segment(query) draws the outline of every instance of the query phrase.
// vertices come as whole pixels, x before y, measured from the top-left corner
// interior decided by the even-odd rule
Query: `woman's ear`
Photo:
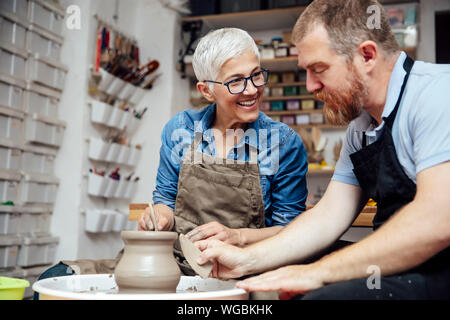
[[[196,86],[198,91],[210,102],[215,102],[215,97],[211,91],[207,83],[205,82],[197,82]]]

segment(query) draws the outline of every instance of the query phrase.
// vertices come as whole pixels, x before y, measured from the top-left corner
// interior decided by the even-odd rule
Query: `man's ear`
[[[197,82],[196,86],[198,91],[210,102],[215,102],[215,97],[211,91],[207,83],[205,82]]]
[[[374,41],[368,40],[363,42],[358,46],[358,52],[362,66],[362,67],[366,69],[366,72],[370,72],[374,68],[377,63],[377,61],[379,58],[379,50],[377,45]]]

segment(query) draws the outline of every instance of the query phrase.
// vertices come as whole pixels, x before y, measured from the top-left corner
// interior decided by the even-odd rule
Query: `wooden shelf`
[[[202,20],[206,29],[215,29],[225,27],[234,27],[243,29],[247,31],[258,31],[272,29],[292,29],[292,28],[300,15],[306,7],[304,6],[296,6],[298,7],[283,8],[264,10],[230,13],[206,15],[202,16],[188,17],[181,18],[179,22]]]
[[[306,124],[304,125],[290,125],[291,128],[295,130],[306,129],[310,129],[314,127],[317,127],[321,129],[340,130],[346,129],[348,127],[344,126],[340,126],[329,124]]]
[[[306,86],[306,81],[300,81],[298,82],[289,82],[271,83],[267,83],[267,85],[265,86],[272,88],[280,87],[293,86]]]
[[[299,71],[299,67],[297,65],[297,56],[290,56],[286,57],[271,59],[261,59],[261,66],[267,69],[271,72]],[[195,78],[195,76],[191,62],[185,64],[185,72],[188,77]]]
[[[307,174],[308,175],[312,175],[316,176],[321,175],[330,176],[334,173],[334,169],[308,169]]]
[[[321,113],[324,111],[321,109],[313,109],[311,110],[293,110],[273,111],[263,111],[266,115],[271,116],[276,116],[291,115],[306,114],[317,113]]]
[[[312,95],[300,95],[296,96],[269,96],[263,97],[263,101],[282,101],[293,100],[310,99],[314,99],[314,96]]]

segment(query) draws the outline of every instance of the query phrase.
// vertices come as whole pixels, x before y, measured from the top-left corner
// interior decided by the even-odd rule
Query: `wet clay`
[[[182,251],[187,261],[194,271],[204,279],[209,277],[213,267],[213,263],[209,262],[205,263],[204,265],[200,265],[196,262],[201,253],[201,251],[187,238],[182,234],[180,234],[179,238]]]
[[[114,273],[116,282],[119,287],[119,293],[174,293],[181,277],[181,272],[173,255],[173,245],[178,236],[176,232],[158,231],[122,231],[121,236],[125,244],[124,253],[116,268]]]

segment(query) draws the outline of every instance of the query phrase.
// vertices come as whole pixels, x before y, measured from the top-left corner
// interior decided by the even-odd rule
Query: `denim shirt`
[[[257,159],[260,172],[260,181],[264,203],[266,226],[284,226],[306,209],[305,203],[307,196],[306,174],[307,170],[307,154],[300,137],[288,126],[282,123],[274,121],[260,111],[257,121],[248,124],[243,137],[238,143],[227,155],[227,159],[250,161],[250,147],[258,151]],[[196,132],[202,132],[202,141],[199,145],[197,150],[216,157],[216,151],[213,132],[211,128],[215,119],[216,105],[214,103],[199,110],[187,110],[177,114],[165,125],[162,134],[162,145],[160,151],[160,161],[153,198],[154,203],[167,205],[174,210],[178,184],[178,178],[184,155],[192,143]]]

